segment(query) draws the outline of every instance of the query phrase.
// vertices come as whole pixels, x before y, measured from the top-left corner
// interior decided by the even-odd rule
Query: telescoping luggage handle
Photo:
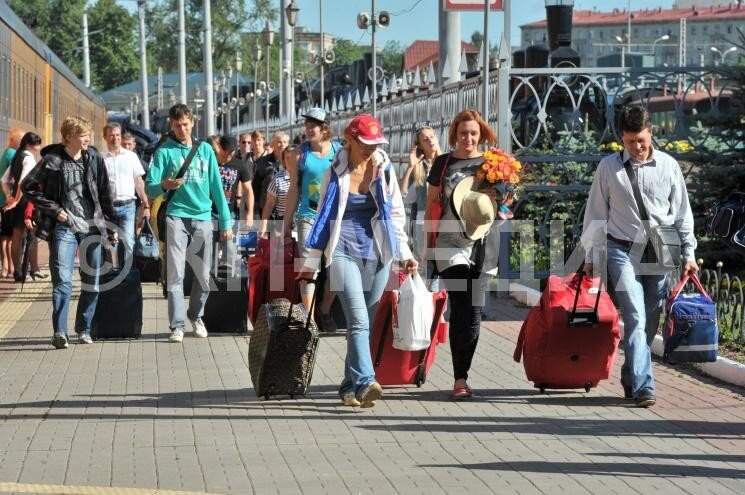
[[[310,284],[316,284],[318,280],[310,278],[301,278],[295,280],[292,297],[290,301],[290,305],[287,317],[288,321],[292,317],[292,313],[294,305],[295,305],[294,301],[299,298],[300,283],[303,281]],[[309,328],[313,310],[315,306],[316,302],[318,287],[315,288],[317,289],[313,291],[313,295],[311,301],[310,308],[307,308],[307,317],[304,328],[307,329]]]
[[[596,299],[593,310],[578,310],[577,306],[582,287],[582,282],[585,275],[583,270],[581,268],[575,276],[577,280],[577,289],[572,310],[569,316],[568,326],[572,327],[591,326],[597,324],[598,320],[598,316],[597,311],[599,304],[601,293],[601,286],[599,285]]]

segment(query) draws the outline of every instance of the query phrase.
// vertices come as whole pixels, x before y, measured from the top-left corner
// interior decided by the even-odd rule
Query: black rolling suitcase
[[[245,261],[241,260],[239,267],[233,274],[228,266],[218,266],[217,273],[212,277],[211,288],[202,319],[209,333],[247,333],[248,299],[248,273]]]
[[[91,335],[92,339],[111,339],[140,338],[143,324],[143,304],[142,289],[139,270],[132,269],[125,274],[116,270],[101,276],[99,282],[100,291],[92,326]]]
[[[306,394],[311,380],[319,337],[317,328],[307,309],[301,304],[292,304],[288,299],[279,298],[262,305],[249,342],[249,371],[257,396],[267,399],[274,395],[288,395],[292,398]]]

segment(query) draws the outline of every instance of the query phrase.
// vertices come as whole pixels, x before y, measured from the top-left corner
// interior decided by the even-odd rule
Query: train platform
[[[156,284],[144,284],[145,323],[140,340],[96,342],[55,351],[51,346],[51,285],[48,280],[19,286],[8,281],[0,282],[0,435],[0,493],[113,494],[315,494],[584,493],[745,493],[745,399],[742,389],[721,385],[694,372],[654,362],[659,402],[651,409],[639,409],[623,399],[619,381],[620,355],[611,378],[594,390],[541,393],[525,380],[522,366],[512,360],[516,338],[527,308],[508,298],[490,298],[470,381],[477,394],[471,401],[453,402],[447,398],[452,384],[449,346],[439,346],[436,364],[423,387],[391,387],[374,408],[362,410],[341,406],[336,392],[345,353],[344,334],[322,337],[310,392],[305,398],[263,401],[254,395],[247,364],[248,336],[211,334],[208,339],[185,338],[182,344],[168,344],[167,304]]]

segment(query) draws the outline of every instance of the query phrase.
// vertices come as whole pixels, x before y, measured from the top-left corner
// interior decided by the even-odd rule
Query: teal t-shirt
[[[9,166],[16,152],[15,148],[7,148],[0,157],[0,178],[4,174],[6,170]],[[2,189],[0,187],[0,206],[4,206],[7,199]]]
[[[314,218],[317,213],[318,204],[322,182],[324,172],[332,165],[336,151],[340,148],[333,142],[328,155],[321,157],[316,156],[313,152],[309,151],[305,154],[305,163],[302,169],[302,185],[300,189],[300,195],[297,218]]]
[[[174,194],[168,205],[167,215],[200,220],[211,220],[213,201],[218,213],[218,221],[220,230],[230,230],[232,223],[229,208],[223,191],[221,178],[215,154],[210,144],[202,141],[184,177],[184,183]],[[162,180],[170,175],[176,177],[191,148],[170,138],[156,150],[146,180],[146,188],[148,195],[154,198],[166,194],[161,185]]]

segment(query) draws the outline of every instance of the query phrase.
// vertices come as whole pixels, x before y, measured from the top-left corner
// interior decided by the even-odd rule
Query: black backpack
[[[706,229],[708,236],[721,240],[741,253],[745,253],[745,193],[741,192],[732,192],[725,198],[718,202],[714,203],[707,213],[706,224]]]

